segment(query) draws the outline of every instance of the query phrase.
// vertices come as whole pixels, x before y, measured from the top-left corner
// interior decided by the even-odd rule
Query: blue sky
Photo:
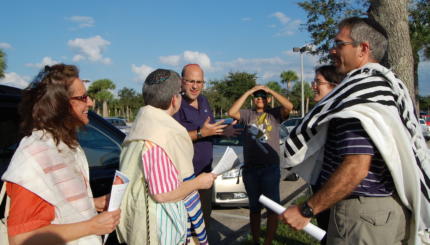
[[[247,0],[224,0],[210,1],[204,0],[114,1],[100,0],[80,1],[7,1],[2,4],[2,13],[0,17],[0,47],[7,53],[7,64],[6,77],[0,82],[22,86],[32,79],[43,65],[61,62],[79,66],[81,73],[81,78],[91,80],[110,78],[117,86],[117,90],[127,86],[140,92],[144,78],[155,68],[168,68],[180,72],[182,66],[188,63],[198,63],[204,68],[206,80],[222,79],[231,71],[243,71],[257,73],[258,83],[263,84],[270,80],[279,81],[279,74],[284,70],[294,70],[300,76],[300,55],[292,52],[292,47],[298,47],[310,42],[310,36],[301,25],[306,22],[306,13],[292,0],[271,0],[267,1]],[[420,95],[430,95],[430,62],[423,62],[420,67]],[[313,77],[313,69],[317,65],[318,57],[304,54],[305,80],[310,81]]]

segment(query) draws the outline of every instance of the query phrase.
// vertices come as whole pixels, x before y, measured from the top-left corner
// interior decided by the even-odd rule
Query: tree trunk
[[[108,117],[109,115],[107,101],[103,101],[103,117]]]
[[[389,43],[387,53],[388,54],[387,61],[388,64],[382,64],[390,68],[391,68],[396,75],[404,82],[414,103],[416,104],[416,89],[414,81],[414,63],[412,50],[410,40],[408,21],[408,0],[370,0],[371,5],[368,12],[369,17],[377,21],[387,32]]]

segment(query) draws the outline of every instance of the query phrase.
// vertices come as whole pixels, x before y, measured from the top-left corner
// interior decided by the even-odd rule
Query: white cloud
[[[202,53],[197,51],[187,51],[189,50],[182,52],[184,53],[179,55],[163,56],[159,57],[160,63],[172,66],[177,66],[184,65],[190,63],[195,63],[200,65],[203,69],[208,70],[212,69],[211,61],[209,57],[206,53]]]
[[[78,24],[79,29],[80,28],[93,27],[95,23],[95,21],[92,17],[86,16],[73,16],[66,19],[77,24]]]
[[[159,57],[160,62],[167,65],[173,66],[177,66],[179,65],[181,60],[181,56],[177,55],[172,55],[170,56],[163,56]]]
[[[8,49],[12,48],[12,45],[8,43],[4,42],[0,42],[0,48],[4,49]]]
[[[141,66],[137,66],[134,64],[133,63],[131,69],[133,70],[131,71],[137,74],[137,76],[136,80],[139,81],[144,81],[149,74],[153,71],[155,70],[155,69],[149,66],[142,64]]]
[[[31,67],[39,68],[39,69],[45,66],[45,65],[49,65],[49,66],[60,63],[60,62],[55,60],[50,57],[44,57],[40,63],[30,63],[26,64],[26,66]]]
[[[243,17],[241,20],[244,22],[248,22],[252,20],[252,18],[248,17]]]
[[[282,25],[285,25],[289,23],[291,19],[281,12],[276,12],[271,15],[271,16],[276,18],[280,21]]]
[[[27,87],[29,83],[28,81],[30,80],[28,77],[22,76],[14,72],[10,72],[12,73],[5,73],[5,77],[2,79],[0,79],[0,83],[4,85],[6,85],[14,87],[21,88],[21,89]]]
[[[288,36],[292,35],[297,31],[299,26],[300,26],[301,22],[300,20],[293,20],[281,12],[276,12],[272,14],[269,16],[277,19],[280,23],[281,27],[275,35],[276,36]],[[275,26],[271,25],[270,27],[272,28]]]
[[[68,40],[68,45],[77,53],[72,60],[76,62],[83,60],[88,60],[94,62],[99,62],[105,64],[111,64],[111,59],[109,58],[103,57],[103,53],[106,47],[112,44],[98,35],[93,37],[85,39],[81,38],[77,38],[73,40]]]

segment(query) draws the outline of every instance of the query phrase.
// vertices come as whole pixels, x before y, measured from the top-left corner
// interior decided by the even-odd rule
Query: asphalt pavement
[[[209,244],[217,244],[223,245],[238,244],[245,239],[248,234],[250,234],[249,219],[249,209],[245,208],[213,208],[211,217],[210,226],[208,229]],[[280,188],[281,205],[287,206],[298,197],[305,194],[309,191],[308,186],[302,178],[296,181],[281,181]],[[267,215],[265,210],[263,210],[262,215],[263,219],[261,224],[265,224]]]

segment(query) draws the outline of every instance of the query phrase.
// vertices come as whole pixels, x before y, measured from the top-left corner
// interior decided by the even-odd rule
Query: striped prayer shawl
[[[390,70],[376,63],[369,63],[361,68],[351,71],[339,85],[307,114],[300,124],[295,127],[290,134],[285,145],[288,165],[295,166],[302,163],[309,164],[319,164],[320,162],[310,163],[306,161],[316,154],[320,154],[323,149],[326,139],[328,122],[333,118],[356,118],[360,120],[362,125],[380,152],[389,169],[394,181],[397,193],[405,206],[412,210],[411,233],[409,244],[422,244],[430,241],[428,230],[430,226],[430,155],[419,125],[411,98],[405,86]]]
[[[190,240],[194,236],[198,238],[199,244],[208,244],[207,237],[203,215],[201,208],[201,205],[199,193],[196,190],[187,196],[184,200],[184,202],[188,215],[188,219],[187,236]],[[190,180],[196,177],[193,175],[188,178],[184,179],[184,181]]]
[[[75,223],[88,220],[97,215],[94,205],[89,182],[89,173],[88,164],[83,150],[79,147],[76,149],[71,149],[62,142],[57,146],[51,134],[41,130],[33,131],[31,135],[23,138],[20,143],[11,161],[7,170],[2,177],[3,180],[15,183],[34,193],[55,207],[55,219],[50,223],[55,224],[66,224]],[[91,235],[67,243],[68,245],[101,244],[101,236]]]

